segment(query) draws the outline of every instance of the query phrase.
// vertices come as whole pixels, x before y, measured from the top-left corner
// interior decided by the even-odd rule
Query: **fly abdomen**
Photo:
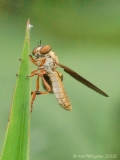
[[[53,91],[56,97],[58,102],[64,109],[68,110],[72,110],[72,108],[69,100],[64,88],[62,83],[60,77],[59,77],[57,72],[53,72],[52,74],[48,74],[48,76],[49,76],[52,83],[52,85]]]

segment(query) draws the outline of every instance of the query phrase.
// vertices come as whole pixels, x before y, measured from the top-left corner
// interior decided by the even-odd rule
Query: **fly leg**
[[[40,69],[35,69],[37,70],[33,70],[31,73],[31,75],[27,75],[26,77],[31,77],[37,75],[39,73],[35,73]],[[17,73],[16,76],[18,76]]]
[[[44,73],[45,75],[45,71],[43,70],[41,70],[41,73],[35,73],[39,70],[37,69],[33,71],[30,73],[32,74],[26,77],[31,77],[37,75],[38,75],[36,83],[36,91],[32,92],[31,91],[32,96],[31,105],[31,113],[32,111],[33,103],[35,99],[37,94],[39,94],[39,77],[41,77]]]
[[[31,91],[32,96],[31,105],[31,111],[32,113],[33,104],[36,97],[36,95],[45,94],[49,93],[51,90],[50,86],[48,84],[44,78],[45,77],[41,76],[42,80],[47,90],[46,92],[40,92],[39,89],[39,78],[40,76],[38,75],[36,86],[36,91],[32,92]]]
[[[39,70],[37,69],[33,71],[32,70],[31,75],[27,75],[26,77],[32,77],[36,75],[42,76],[42,75],[46,73],[45,71],[39,72],[41,73],[35,73]]]
[[[30,59],[30,61],[34,63],[35,65],[39,66],[38,62],[37,64],[38,61],[42,61],[40,65],[41,66],[44,65],[46,59],[45,58],[41,58],[36,60],[31,56],[33,55],[29,55]]]
[[[38,61],[42,61],[40,65],[41,66],[43,66],[46,60],[45,58],[43,58],[35,60],[38,62]]]
[[[31,105],[31,111],[32,113],[33,103],[34,101],[38,92],[39,92],[39,75],[38,75],[36,83],[36,91],[32,92],[31,91],[32,96]]]
[[[32,74],[36,73],[39,69],[35,69],[37,70],[34,70],[30,73]]]
[[[33,55],[29,55],[30,59],[30,61],[34,63],[34,64],[38,66],[37,62],[36,62],[32,56]]]
[[[43,83],[45,86],[47,90],[46,92],[41,92],[41,94],[46,94],[50,92],[51,91],[51,87],[50,86],[44,78],[42,75],[41,79],[42,78]]]

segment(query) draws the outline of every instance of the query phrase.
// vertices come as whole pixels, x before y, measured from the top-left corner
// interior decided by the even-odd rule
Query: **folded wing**
[[[88,81],[84,78],[71,69],[59,63],[56,64],[58,65],[63,68],[64,68],[65,73],[66,72],[74,78],[83,84],[92,89],[98,93],[106,97],[109,97],[107,94],[97,87],[90,82]]]

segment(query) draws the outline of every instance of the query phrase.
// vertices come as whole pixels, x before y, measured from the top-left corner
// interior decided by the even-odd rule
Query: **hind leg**
[[[39,89],[39,76],[38,74],[36,85],[36,91],[32,92],[31,91],[32,96],[31,105],[31,111],[32,113],[33,104],[36,97],[36,95],[45,94],[49,93],[51,90],[50,86],[48,84],[45,80],[43,76],[41,77],[44,84],[47,90],[46,92],[40,92]]]
[[[31,105],[31,111],[32,113],[33,104],[36,97],[37,93],[39,90],[39,75],[38,75],[36,83],[36,91],[32,92],[31,91],[32,96]]]

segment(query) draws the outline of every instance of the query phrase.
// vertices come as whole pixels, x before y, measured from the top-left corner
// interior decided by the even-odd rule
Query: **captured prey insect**
[[[72,108],[68,97],[62,83],[62,74],[56,70],[57,66],[59,66],[63,68],[65,72],[72,76],[74,78],[88,87],[92,89],[102,95],[106,97],[108,97],[108,95],[97,87],[82,77],[71,69],[59,63],[58,58],[54,52],[51,49],[50,45],[48,45],[42,46],[41,44],[39,45],[33,49],[32,54],[36,57],[35,59],[31,56],[33,55],[29,55],[30,59],[38,68],[30,73],[32,74],[26,77],[31,77],[37,75],[36,90],[37,91],[31,92],[32,96],[31,105],[31,113],[32,111],[33,103],[36,97],[36,95],[45,94],[50,93],[48,92],[53,92],[55,95],[59,104],[65,109],[68,110],[72,110]],[[39,78],[41,77],[44,87],[46,90],[45,92],[41,92],[39,89]]]

